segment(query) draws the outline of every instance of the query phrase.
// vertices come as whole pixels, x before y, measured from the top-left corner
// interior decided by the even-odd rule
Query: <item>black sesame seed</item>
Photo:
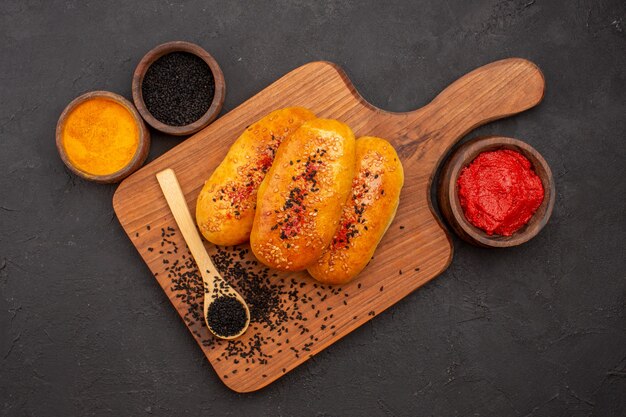
[[[210,328],[218,335],[226,337],[236,335],[244,328],[247,321],[247,316],[244,306],[236,298],[228,296],[220,296],[208,306],[207,321]]]
[[[339,288],[310,283],[291,278],[287,279],[280,277],[255,261],[249,249],[237,247],[217,247],[211,256],[217,269],[225,280],[236,288],[246,301],[250,309],[252,336],[228,341],[221,341],[207,335],[202,312],[202,299],[204,295],[201,277],[187,248],[178,258],[170,258],[170,264],[165,267],[165,273],[172,283],[171,290],[187,311],[183,311],[185,322],[202,345],[211,349],[221,349],[220,355],[215,361],[238,361],[245,366],[266,366],[273,356],[265,349],[275,346],[291,346],[301,350],[285,349],[272,350],[274,356],[291,352],[296,357],[313,348],[291,338],[287,341],[286,336],[292,333],[299,335],[313,344],[318,341],[306,324],[308,318],[319,317],[324,311],[320,304],[325,300],[346,293]],[[162,239],[166,251],[170,252],[178,249],[175,242]],[[305,308],[304,303],[316,307]],[[325,325],[332,325],[329,319]],[[340,301],[348,301],[343,296]],[[187,246],[180,245],[183,250]]]
[[[148,111],[159,121],[169,126],[183,126],[194,122],[204,115],[212,103],[215,92],[215,83],[213,75],[209,67],[204,60],[193,54],[185,52],[174,52],[165,55],[156,60],[147,70],[142,83],[142,95]]]

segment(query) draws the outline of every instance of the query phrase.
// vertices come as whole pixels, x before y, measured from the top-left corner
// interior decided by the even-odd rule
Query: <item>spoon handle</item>
[[[213,280],[219,278],[220,274],[214,266],[210,257],[205,248],[191,215],[183,193],[173,169],[166,169],[156,174],[157,179],[172,213],[181,232],[202,276],[204,281],[205,291],[210,294],[213,290]]]

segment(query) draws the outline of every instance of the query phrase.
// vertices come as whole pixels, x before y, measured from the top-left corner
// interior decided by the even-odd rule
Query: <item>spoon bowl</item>
[[[155,174],[172,213],[187,245],[195,261],[202,278],[204,287],[204,320],[210,331],[218,338],[229,340],[239,337],[247,330],[250,322],[250,311],[245,301],[241,296],[221,275],[215,266],[206,250],[192,218],[183,193],[174,171],[170,169],[166,169]],[[211,327],[208,317],[209,309],[212,303],[223,296],[236,298],[245,311],[246,317],[245,322],[240,330],[232,334],[221,334]]]

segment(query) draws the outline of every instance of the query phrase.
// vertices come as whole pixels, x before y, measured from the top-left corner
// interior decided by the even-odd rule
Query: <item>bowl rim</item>
[[[80,95],[71,101],[65,108],[58,119],[55,134],[56,146],[60,156],[65,165],[75,174],[87,180],[102,183],[115,183],[120,181],[128,176],[142,166],[146,159],[150,148],[150,133],[140,115],[134,105],[128,100],[119,94],[103,90],[95,90]],[[121,105],[131,114],[139,131],[139,136],[137,149],[129,163],[119,170],[110,174],[102,175],[91,174],[76,167],[71,161],[66,151],[63,141],[63,130],[68,116],[79,105],[89,100],[97,98],[109,100]]]
[[[553,177],[550,167],[540,153],[530,145],[518,139],[500,136],[484,136],[474,138],[458,147],[449,158],[442,173],[439,193],[440,207],[448,222],[462,239],[481,246],[490,247],[511,247],[525,243],[537,235],[547,223],[552,213],[555,200],[555,186]],[[489,235],[469,222],[465,217],[458,195],[458,188],[457,181],[462,169],[470,164],[481,153],[500,149],[510,149],[518,152],[525,156],[531,163],[533,169],[541,180],[544,190],[544,199],[529,221],[511,236]]]
[[[197,132],[216,119],[222,109],[226,91],[225,81],[222,70],[214,57],[199,45],[185,41],[171,41],[156,46],[145,54],[136,66],[132,79],[132,95],[135,106],[145,121],[156,130],[170,135],[179,136],[189,135]],[[200,58],[208,65],[214,80],[214,95],[211,104],[205,113],[198,120],[183,126],[174,126],[168,125],[156,119],[148,109],[143,98],[142,85],[147,70],[155,61],[163,56],[174,52],[185,52],[190,53]]]

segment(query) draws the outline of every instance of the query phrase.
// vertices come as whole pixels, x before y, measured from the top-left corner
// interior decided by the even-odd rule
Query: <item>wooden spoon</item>
[[[209,255],[206,250],[189,211],[185,198],[173,169],[166,169],[156,174],[157,179],[178,226],[202,276],[204,288],[204,318],[208,328],[216,336],[223,339],[233,339],[238,337],[246,331],[250,322],[250,313],[247,305],[239,293],[222,278],[219,272],[215,267]],[[209,306],[223,296],[236,298],[244,308],[246,313],[246,322],[242,329],[236,334],[226,335],[219,334],[209,323]]]

